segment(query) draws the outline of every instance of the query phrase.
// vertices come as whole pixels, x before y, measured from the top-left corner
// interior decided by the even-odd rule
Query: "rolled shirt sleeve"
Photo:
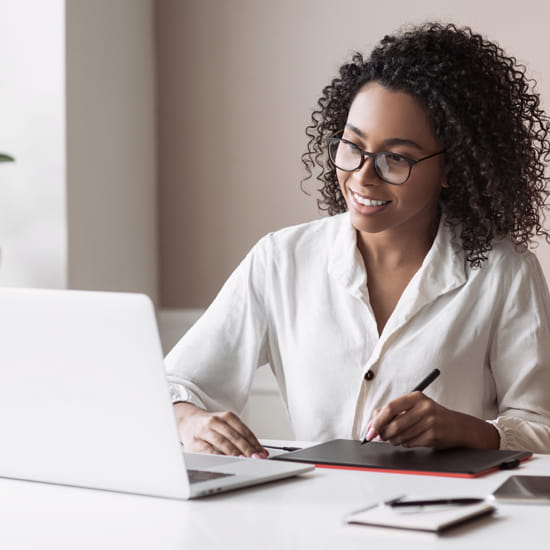
[[[533,254],[525,253],[515,273],[511,273],[510,285],[502,285],[503,301],[502,311],[496,322],[490,353],[490,363],[495,383],[498,406],[498,417],[490,422],[499,430],[502,449],[524,449],[536,452],[550,452],[550,318],[548,289],[539,263]]]
[[[187,401],[208,410],[231,410],[239,413],[245,405],[256,368],[266,363],[266,318],[264,313],[263,296],[265,282],[264,257],[261,240],[249,253],[228,279],[207,310],[168,354],[165,360],[172,402]]]

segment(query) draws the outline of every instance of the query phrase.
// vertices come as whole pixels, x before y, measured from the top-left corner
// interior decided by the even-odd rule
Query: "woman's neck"
[[[439,224],[439,215],[433,219],[423,228],[418,228],[413,232],[406,226],[388,229],[379,233],[369,233],[357,232],[357,244],[366,266],[372,269],[392,270],[415,265],[420,266],[431,247],[436,236]]]

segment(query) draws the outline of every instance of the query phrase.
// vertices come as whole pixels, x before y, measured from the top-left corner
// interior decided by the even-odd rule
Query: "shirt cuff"
[[[172,403],[183,402],[187,402],[204,409],[205,407],[201,400],[197,397],[183,385],[176,383],[171,382],[168,384],[169,392]]]
[[[539,422],[531,421],[521,418],[503,415],[493,420],[489,421],[498,431],[501,439],[499,448],[502,450],[518,450],[529,451],[539,453],[550,453],[550,426]]]
[[[497,420],[487,420],[487,422],[493,426],[497,431],[499,435],[499,450],[505,450],[510,449],[509,444],[510,444],[509,439],[510,439],[509,435],[504,427],[500,425],[497,418]]]

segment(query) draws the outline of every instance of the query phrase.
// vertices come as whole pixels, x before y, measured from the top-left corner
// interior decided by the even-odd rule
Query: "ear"
[[[449,188],[448,177],[450,170],[448,165],[444,163],[443,168],[443,172],[441,182],[441,188],[445,189]]]

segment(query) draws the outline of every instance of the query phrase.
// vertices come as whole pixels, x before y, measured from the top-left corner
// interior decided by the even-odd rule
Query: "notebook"
[[[346,523],[380,527],[388,527],[401,529],[436,532],[440,532],[478,518],[494,513],[496,508],[485,502],[477,504],[462,506],[432,506],[408,508],[391,508],[383,503],[375,504],[349,514],[345,519]]]
[[[300,474],[312,469],[311,465],[182,453],[167,385],[153,305],[143,294],[26,289],[0,289],[0,439],[2,446],[0,457],[0,476],[12,478],[181,499],[201,496]],[[194,470],[209,470],[213,478],[191,484],[185,464]]]
[[[521,462],[533,456],[531,452],[490,450],[459,448],[437,450],[427,447],[406,448],[393,446],[387,443],[372,442],[362,445],[356,440],[337,439],[301,450],[279,455],[273,459],[296,461],[314,464],[320,467],[370,470],[375,471],[459,477],[477,477],[499,469],[509,469],[517,467]]]

